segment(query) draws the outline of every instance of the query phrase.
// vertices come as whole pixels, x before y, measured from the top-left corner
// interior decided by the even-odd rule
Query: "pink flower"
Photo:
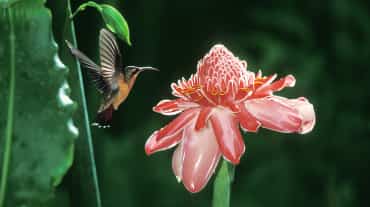
[[[152,110],[165,115],[172,115],[179,114],[174,120],[164,127],[154,132],[147,141],[145,145],[145,151],[149,155],[159,151],[168,149],[178,145],[173,155],[172,162],[173,171],[178,181],[182,181],[188,191],[195,193],[202,190],[214,172],[218,162],[221,156],[235,165],[239,163],[241,157],[245,151],[244,141],[239,130],[239,125],[245,132],[256,132],[261,127],[280,132],[289,133],[297,132],[303,134],[311,131],[315,123],[315,114],[312,104],[305,98],[290,99],[273,95],[274,91],[279,91],[286,87],[293,87],[295,83],[295,76],[289,75],[274,82],[276,74],[269,76],[262,76],[261,72],[255,73],[247,70],[247,62],[240,60],[222,45],[215,45],[205,57],[198,62],[197,73],[192,75],[189,80],[183,79],[171,84],[172,94],[179,98],[172,100],[161,100]]]

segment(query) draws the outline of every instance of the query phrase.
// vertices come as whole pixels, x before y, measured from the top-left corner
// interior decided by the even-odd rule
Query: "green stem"
[[[72,15],[70,15],[70,19],[73,19],[80,11],[84,11],[86,8],[87,7],[93,7],[100,11],[100,12],[102,11],[102,7],[98,4],[92,1],[88,1],[90,2],[87,2],[83,4],[80,5]]]
[[[83,111],[84,117],[84,123],[86,131],[87,139],[88,143],[89,155],[91,166],[91,171],[93,179],[93,182],[95,190],[96,202],[98,207],[101,207],[102,205],[99,186],[95,160],[94,156],[94,152],[92,140],[92,137],[90,129],[90,123],[87,109],[87,105],[85,97],[85,92],[84,88],[82,71],[78,61],[77,62],[77,70],[79,82],[81,97]],[[72,42],[75,46],[77,41],[76,41],[74,24],[72,20],[70,24],[71,28],[72,38]],[[71,12],[71,8],[70,1],[68,0],[67,2],[68,10],[69,15]]]
[[[5,142],[3,159],[2,166],[1,178],[0,193],[0,207],[4,207],[4,203],[7,185],[8,175],[9,169],[9,165],[11,154],[12,137],[13,127],[14,100],[15,80],[15,38],[13,20],[11,7],[7,8],[9,17],[10,33],[9,39],[10,53],[10,69],[9,92],[8,106],[7,115],[7,121],[5,133]]]
[[[233,181],[234,177],[234,175],[235,167],[227,161],[223,159],[222,160],[221,166],[218,171],[214,182],[213,197],[212,207],[229,207],[230,205],[231,185]]]

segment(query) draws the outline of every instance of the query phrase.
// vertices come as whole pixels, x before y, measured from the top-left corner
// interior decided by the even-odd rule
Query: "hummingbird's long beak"
[[[140,72],[149,70],[156,71],[161,71],[159,69],[152,67],[136,67],[138,68]]]
[[[126,65],[125,70],[131,70],[136,69],[138,73],[139,72],[150,70],[155,71],[161,71],[158,69],[153,67],[147,66],[143,67],[133,66],[127,66]]]

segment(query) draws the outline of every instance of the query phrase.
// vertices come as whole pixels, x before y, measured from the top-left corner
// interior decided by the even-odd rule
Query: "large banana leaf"
[[[59,184],[64,175],[72,164],[74,148],[74,142],[79,132],[72,122],[71,116],[76,104],[68,97],[69,87],[66,80],[67,68],[60,60],[57,53],[57,46],[53,38],[51,27],[51,12],[45,8],[43,0],[22,0],[9,4],[5,1],[0,2],[0,126],[0,166],[1,170],[0,199],[0,207],[35,206],[42,206],[52,197],[55,186]]]

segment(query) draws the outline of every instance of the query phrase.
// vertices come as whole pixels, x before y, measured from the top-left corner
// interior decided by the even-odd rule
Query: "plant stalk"
[[[235,166],[223,159],[222,160],[221,166],[218,171],[214,182],[212,207],[229,207],[230,205],[231,187],[234,177]]]
[[[81,99],[84,117],[84,126],[86,130],[86,133],[88,145],[89,155],[91,166],[91,172],[93,179],[93,184],[94,186],[96,199],[97,207],[101,207],[102,203],[100,193],[100,189],[98,181],[98,177],[97,172],[95,160],[92,138],[90,127],[90,123],[87,108],[87,103],[85,97],[86,97],[84,88],[82,71],[79,63],[78,61],[76,62],[77,66],[77,70],[79,82],[79,88],[81,95]],[[76,45],[77,43],[76,37],[75,34],[75,29],[73,20],[71,20],[70,23],[71,30],[72,36],[72,44]],[[71,5],[70,0],[68,0],[67,3],[67,7],[68,13],[66,21],[66,23],[69,23],[68,18],[73,15],[71,15]],[[77,14],[78,10],[77,10],[74,15],[75,15]],[[94,2],[90,3],[91,4],[95,4]]]

